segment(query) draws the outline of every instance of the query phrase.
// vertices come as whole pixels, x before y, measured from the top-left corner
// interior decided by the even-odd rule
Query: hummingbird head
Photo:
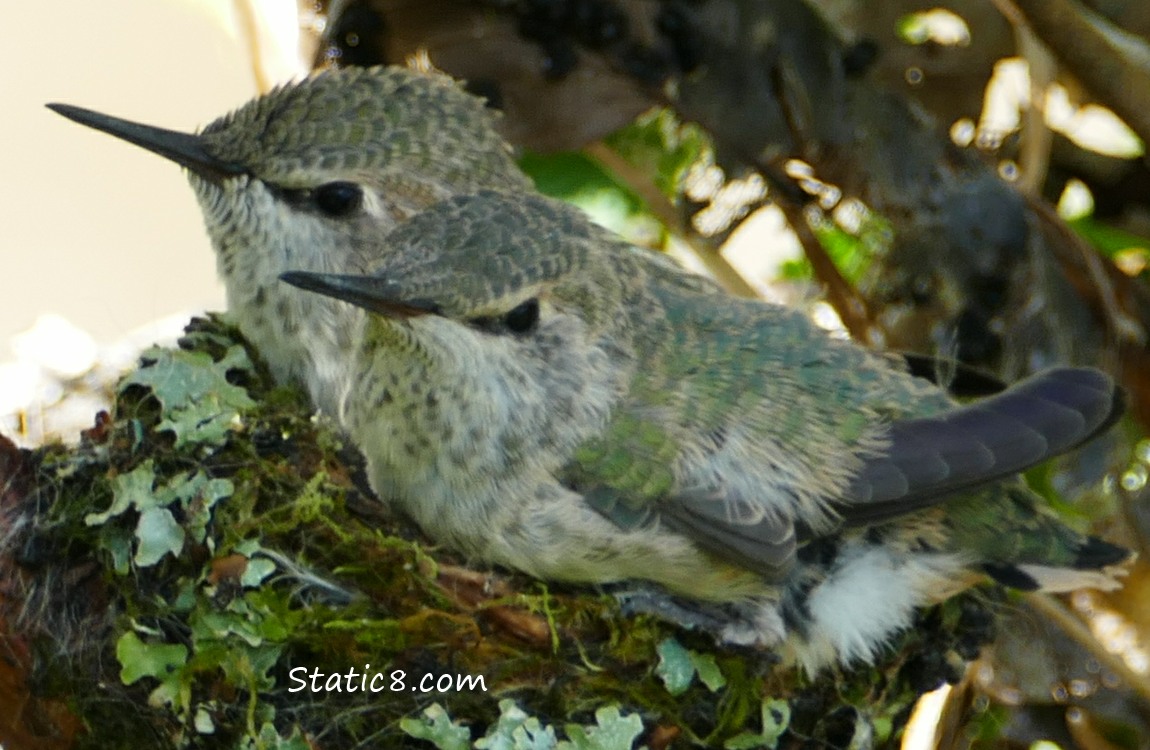
[[[331,69],[304,81],[282,86],[222,117],[194,135],[139,124],[68,105],[50,104],[53,111],[167,157],[187,168],[220,259],[222,275],[229,284],[265,280],[272,284],[279,273],[294,268],[343,272],[360,270],[354,247],[360,234],[380,234],[431,203],[453,194],[477,190],[493,183],[514,188],[528,185],[495,127],[495,117],[481,102],[445,77],[397,68]],[[254,280],[244,254],[258,256],[259,265],[268,267]],[[279,239],[284,238],[299,250],[291,252]]]
[[[313,191],[324,212],[319,188],[326,184],[343,181],[375,189],[401,176],[408,182],[416,175],[431,183],[475,189],[512,171],[516,173],[508,148],[495,130],[495,117],[479,99],[463,91],[448,77],[391,67],[333,69],[298,83],[282,86],[209,124],[199,136],[206,150],[222,162],[245,165],[251,176],[288,194],[300,205],[306,195],[290,195],[291,191]]]
[[[285,273],[280,277],[290,284],[345,301],[395,321],[429,314],[483,333],[527,334],[556,318],[576,318],[591,331],[600,330],[606,321],[616,319],[623,291],[616,264],[603,249],[618,242],[574,207],[539,195],[487,190],[447,200],[418,214],[380,241],[388,246],[367,275],[324,274],[302,271]]]

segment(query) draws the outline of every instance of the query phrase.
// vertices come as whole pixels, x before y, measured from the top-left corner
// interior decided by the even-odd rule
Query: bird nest
[[[552,586],[514,574],[473,569],[388,512],[366,487],[359,456],[327,420],[313,416],[300,392],[274,385],[256,353],[224,318],[193,319],[177,349],[151,349],[120,383],[112,413],[101,413],[76,447],[55,445],[27,452],[0,438],[0,736],[7,748],[222,747],[515,747],[629,747],[636,737],[653,749],[678,742],[735,747],[792,746],[816,739],[822,747],[878,745],[897,737],[918,695],[955,677],[989,634],[985,594],[968,594],[924,613],[877,666],[808,678],[760,651],[717,647],[713,640],[644,615],[623,615],[611,593],[592,588]]]

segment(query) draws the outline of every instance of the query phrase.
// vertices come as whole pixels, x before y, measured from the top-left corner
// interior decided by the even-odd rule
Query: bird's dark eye
[[[520,304],[507,313],[503,318],[504,325],[511,331],[515,333],[524,333],[530,331],[537,323],[539,316],[539,303],[535,297]]]
[[[322,185],[314,189],[314,198],[315,206],[325,215],[334,218],[339,218],[347,216],[356,211],[361,207],[363,199],[363,191],[356,183],[343,181],[338,181]]]

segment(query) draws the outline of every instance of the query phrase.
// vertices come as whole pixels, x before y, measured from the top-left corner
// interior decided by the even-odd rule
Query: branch
[[[1085,84],[1090,91],[1129,125],[1145,143],[1150,143],[1150,47],[1144,39],[1129,33],[1074,0],[994,0],[1008,18],[1022,18],[1068,70]]]

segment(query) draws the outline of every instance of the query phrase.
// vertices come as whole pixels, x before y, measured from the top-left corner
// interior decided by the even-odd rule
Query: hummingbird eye
[[[489,333],[497,335],[505,331],[517,334],[527,333],[535,327],[539,318],[539,304],[537,298],[532,298],[520,304],[500,317],[484,316],[473,318],[468,321],[472,326]]]
[[[503,316],[503,321],[507,329],[515,333],[525,333],[531,330],[537,323],[539,316],[539,306],[538,299],[532,298],[517,306]]]
[[[347,216],[356,211],[361,207],[363,200],[363,192],[361,187],[355,183],[343,181],[338,181],[321,185],[313,190],[314,205],[326,216],[334,218],[339,218]]]

